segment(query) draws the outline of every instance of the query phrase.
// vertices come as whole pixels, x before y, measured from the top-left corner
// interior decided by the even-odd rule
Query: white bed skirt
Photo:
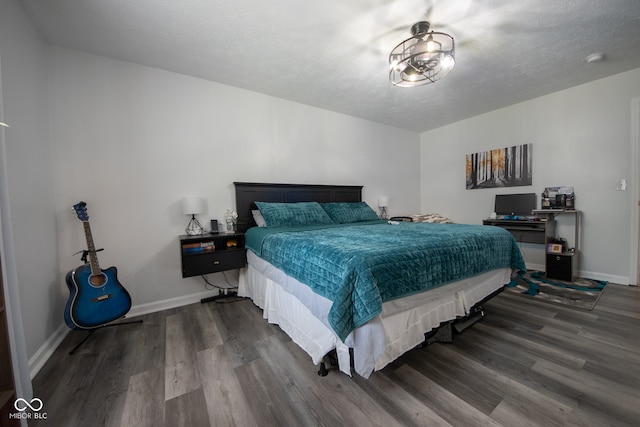
[[[254,303],[263,310],[263,317],[270,323],[276,324],[318,364],[327,353],[335,348],[338,356],[339,370],[351,376],[349,348],[353,348],[355,372],[367,379],[373,371],[381,369],[407,351],[422,343],[425,334],[442,323],[468,314],[471,307],[510,281],[511,270],[507,268],[492,271],[415,295],[384,303],[382,313],[364,325],[356,329],[342,342],[328,325],[327,316],[331,305],[331,301],[315,293],[308,287],[257,256],[252,251],[247,251],[248,266],[240,272],[238,295],[251,298]]]

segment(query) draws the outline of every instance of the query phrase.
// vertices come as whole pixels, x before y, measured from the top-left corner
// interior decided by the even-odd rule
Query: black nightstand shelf
[[[244,244],[244,233],[232,233],[228,234],[224,233],[214,234],[210,233],[196,236],[184,235],[180,236],[181,261],[182,269],[182,277],[184,278],[242,268],[246,266],[246,254]]]

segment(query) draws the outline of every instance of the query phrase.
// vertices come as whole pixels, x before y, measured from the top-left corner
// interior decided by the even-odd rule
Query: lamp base
[[[186,230],[185,231],[187,235],[199,235],[203,234],[204,230],[204,229],[195,216],[195,214],[193,214],[191,219],[187,226]]]

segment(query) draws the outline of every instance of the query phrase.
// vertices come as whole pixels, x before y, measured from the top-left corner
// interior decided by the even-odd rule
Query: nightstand
[[[213,273],[242,268],[246,266],[246,256],[244,244],[244,233],[232,233],[228,234],[224,233],[214,234],[210,233],[201,235],[179,235],[180,241],[182,273],[183,278]]]

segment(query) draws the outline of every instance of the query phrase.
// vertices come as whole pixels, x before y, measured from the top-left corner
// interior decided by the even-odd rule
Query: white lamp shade
[[[202,198],[198,197],[183,197],[182,200],[182,208],[183,214],[188,215],[192,215],[202,213],[204,208],[204,202]]]
[[[378,196],[378,207],[388,207],[388,197],[384,196],[380,196],[379,198]]]

